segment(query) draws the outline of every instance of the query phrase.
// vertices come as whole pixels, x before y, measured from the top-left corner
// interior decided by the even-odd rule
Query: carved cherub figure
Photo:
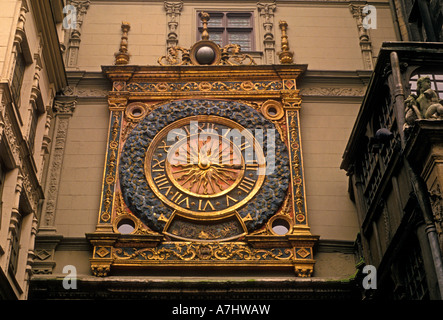
[[[421,114],[423,118],[428,119],[441,119],[443,115],[443,106],[440,102],[440,100],[436,92],[431,89],[431,82],[429,77],[425,76],[418,79],[417,84],[417,90],[418,96],[416,100],[418,106]]]
[[[431,80],[427,75],[418,79],[417,84],[417,94],[411,94],[405,101],[405,128],[412,126],[415,120],[426,119],[443,119],[443,107],[442,102],[435,91],[431,89]]]
[[[417,95],[413,94],[412,94],[404,101],[405,107],[405,129],[410,127],[413,126],[415,120],[419,119],[423,119],[423,118],[418,107],[416,99],[417,99]]]

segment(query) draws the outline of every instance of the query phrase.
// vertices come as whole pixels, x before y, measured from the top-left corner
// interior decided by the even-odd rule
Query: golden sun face
[[[261,148],[250,131],[246,130],[234,121],[222,117],[200,115],[179,120],[171,124],[158,133],[151,143],[147,151],[145,159],[145,172],[150,188],[164,203],[178,211],[195,218],[222,216],[229,214],[251,199],[260,188],[263,182],[266,169],[265,159]]]
[[[231,142],[215,133],[207,133],[203,135],[193,135],[178,141],[170,151],[167,171],[170,175],[172,182],[189,193],[198,196],[214,196],[223,194],[229,191],[243,175],[243,169],[244,162],[240,150]]]

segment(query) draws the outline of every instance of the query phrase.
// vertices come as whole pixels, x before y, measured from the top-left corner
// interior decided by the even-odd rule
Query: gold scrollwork
[[[120,116],[120,112],[115,112],[113,116],[114,121],[112,127],[111,134],[108,151],[108,160],[106,174],[104,181],[104,190],[105,188],[104,196],[101,213],[101,220],[104,222],[108,222],[111,217],[111,207],[113,199],[113,188],[115,180],[115,174],[117,165],[118,143],[118,138],[120,127],[119,122]]]
[[[158,64],[162,66],[173,65],[185,65],[189,64],[191,60],[190,59],[189,49],[179,46],[173,46],[175,47],[170,47],[166,56],[163,56],[158,59]]]
[[[203,260],[220,261],[234,260],[251,261],[276,260],[292,260],[294,256],[293,249],[289,248],[259,249],[252,248],[243,243],[196,243],[186,242],[180,243],[176,242],[174,246],[168,247],[146,248],[140,249],[132,248],[116,248],[114,252],[114,259],[127,260],[165,261],[170,260],[193,261]]]
[[[109,264],[103,265],[105,264],[91,264],[91,270],[93,274],[94,275],[98,277],[104,277],[108,275],[110,271],[110,266]]]
[[[219,81],[211,82],[207,81],[201,82],[196,82],[179,83],[168,83],[164,82],[158,83],[142,83],[132,82],[128,84],[129,91],[138,92],[144,92],[148,93],[176,91],[179,92],[201,92],[199,91],[208,92],[252,92],[275,91],[280,90],[283,86],[281,81],[258,81],[260,82],[246,81],[225,82]]]
[[[290,121],[289,120],[290,144],[292,165],[293,173],[292,171],[293,188],[295,204],[297,211],[295,215],[296,220],[300,223],[304,222],[306,218],[303,208],[304,206],[304,199],[302,190],[303,186],[302,171],[301,164],[301,160],[299,154],[300,147],[299,143],[298,128],[298,111],[289,111],[288,114]]]

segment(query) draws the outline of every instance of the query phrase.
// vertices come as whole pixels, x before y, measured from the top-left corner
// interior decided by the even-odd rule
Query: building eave
[[[50,82],[54,84],[56,91],[59,91],[68,84],[61,50],[55,23],[60,19],[60,12],[54,12],[54,10],[59,10],[63,8],[59,5],[61,4],[55,5],[58,1],[36,0],[31,2],[33,8],[34,18],[36,22],[37,29],[42,35],[42,41],[46,44],[43,48],[43,57]]]
[[[367,120],[372,111],[371,107],[376,96],[384,82],[388,73],[390,72],[390,54],[395,51],[398,55],[401,63],[405,63],[409,65],[419,65],[423,67],[439,65],[443,65],[443,43],[419,42],[384,42],[381,47],[378,58],[358,114],[342,158],[342,162],[340,168],[349,171],[350,167],[354,161],[354,157],[358,154],[358,147],[366,131]]]

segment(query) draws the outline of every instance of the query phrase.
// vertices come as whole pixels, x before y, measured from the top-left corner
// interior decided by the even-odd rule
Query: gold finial
[[[288,38],[286,33],[288,25],[286,21],[280,21],[279,24],[282,33],[281,38],[281,51],[279,54],[280,63],[284,64],[288,64],[293,63],[293,52],[289,51],[289,45]]]
[[[130,29],[130,24],[127,22],[122,22],[121,28],[123,33],[122,34],[119,51],[115,54],[115,64],[118,65],[125,65],[129,63],[129,60],[130,56],[128,52],[128,33]]]
[[[202,40],[209,40],[209,34],[207,29],[208,27],[208,21],[210,20],[210,16],[207,12],[203,12],[203,11],[199,13],[200,18],[202,22],[203,27],[202,34]]]

